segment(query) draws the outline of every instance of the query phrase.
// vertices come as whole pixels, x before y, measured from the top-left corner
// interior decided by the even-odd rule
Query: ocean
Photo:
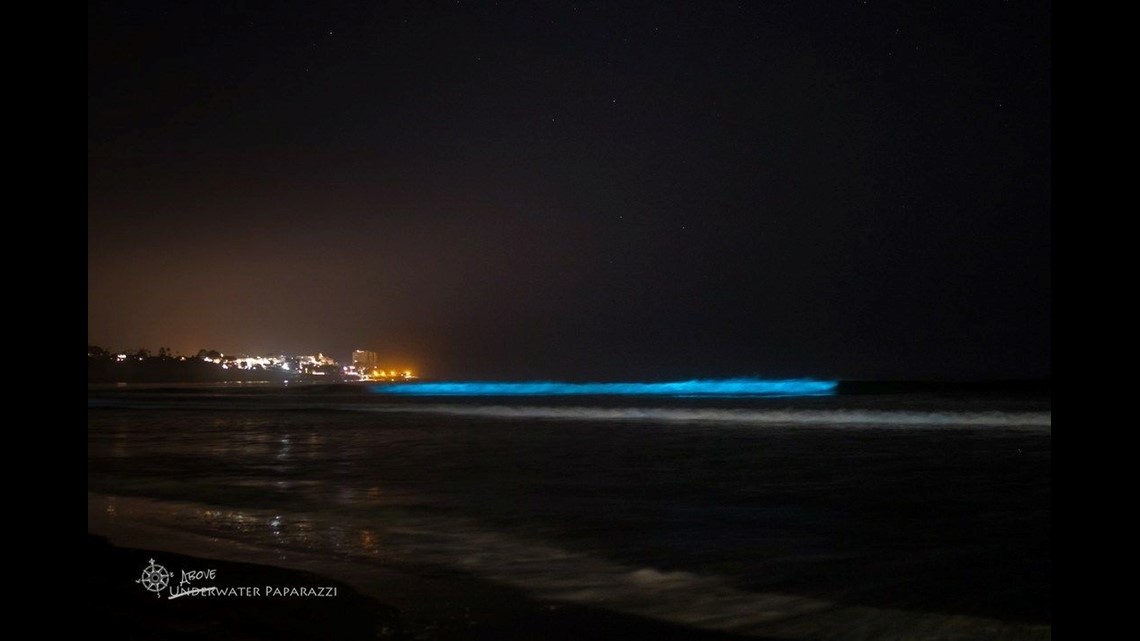
[[[487,595],[507,593],[545,608],[588,608],[668,623],[693,632],[787,639],[1034,639],[1050,637],[1051,412],[1047,394],[891,393],[797,397],[393,397],[360,386],[288,387],[246,384],[230,386],[89,387],[88,399],[88,530],[120,544],[312,570],[340,579],[403,611],[409,638],[459,638],[481,621],[510,618],[509,606]]]

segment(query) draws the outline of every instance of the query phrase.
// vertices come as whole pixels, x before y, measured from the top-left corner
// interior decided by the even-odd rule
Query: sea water
[[[601,608],[705,630],[789,638],[1042,638],[1049,634],[1051,417],[1047,399],[956,396],[602,397],[400,398],[359,387],[287,388],[246,385],[227,387],[92,389],[88,395],[89,530],[112,535],[134,525],[146,526],[156,539],[187,537],[264,554],[255,560],[300,557],[356,583],[392,568],[432,576],[454,573],[514,589],[536,600]]]

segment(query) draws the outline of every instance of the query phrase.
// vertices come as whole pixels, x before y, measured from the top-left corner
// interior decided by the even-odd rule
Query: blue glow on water
[[[558,396],[581,395],[690,396],[806,396],[833,395],[838,382],[807,379],[772,380],[739,378],[718,380],[696,380],[654,383],[639,382],[573,383],[546,381],[514,382],[473,381],[469,382],[424,382],[380,384],[370,387],[374,393],[425,396]]]

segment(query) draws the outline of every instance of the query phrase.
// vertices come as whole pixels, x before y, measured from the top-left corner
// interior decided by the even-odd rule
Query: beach
[[[596,403],[395,402],[345,394],[215,390],[208,391],[89,392],[89,531],[124,549],[153,551],[157,561],[175,566],[169,553],[191,555],[197,565],[218,563],[216,583],[232,580],[222,563],[243,563],[319,576],[363,600],[295,597],[308,610],[339,607],[337,619],[371,618],[371,635],[421,639],[628,638],[863,638],[1046,638],[1050,635],[1049,484],[1051,422],[1047,401],[1019,399],[793,399]],[[149,560],[136,555],[121,573],[132,581],[125,589],[163,603],[134,582]],[[274,602],[250,597],[231,605],[262,611]],[[324,638],[354,638],[346,627]]]

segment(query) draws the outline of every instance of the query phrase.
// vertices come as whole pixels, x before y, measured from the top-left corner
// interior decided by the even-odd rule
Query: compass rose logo
[[[141,577],[134,582],[141,583],[148,591],[155,592],[157,597],[161,598],[161,592],[169,583],[171,575],[164,566],[156,564],[154,559],[150,559],[149,564],[143,571]]]

